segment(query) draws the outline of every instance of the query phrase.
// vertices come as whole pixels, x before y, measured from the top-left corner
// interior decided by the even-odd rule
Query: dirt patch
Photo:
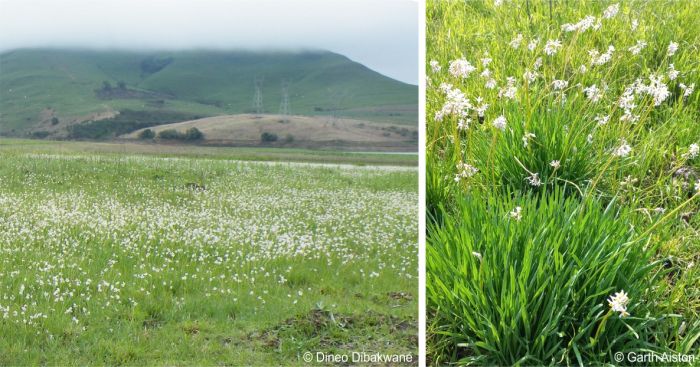
[[[336,313],[322,309],[313,309],[309,313],[297,315],[269,328],[251,333],[246,336],[246,342],[256,344],[263,348],[277,351],[296,356],[299,351],[321,351],[325,353],[350,353],[356,351],[364,351],[370,353],[395,354],[414,354],[413,364],[417,364],[418,356],[417,320],[409,318],[401,318],[372,311],[360,314],[348,314]]]

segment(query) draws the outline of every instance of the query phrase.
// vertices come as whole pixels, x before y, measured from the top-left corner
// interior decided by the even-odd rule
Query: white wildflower
[[[550,56],[556,54],[556,53],[562,46],[561,42],[558,40],[548,40],[546,44],[545,45],[544,50],[545,54],[549,55]]]
[[[465,78],[469,76],[472,72],[476,70],[476,69],[470,62],[465,59],[458,59],[450,62],[449,66],[449,70],[450,74],[456,77]]]
[[[597,115],[594,119],[597,123],[597,124],[601,126],[607,124],[610,118],[610,116],[608,115]]]
[[[669,65],[668,72],[668,76],[669,80],[674,80],[678,77],[679,73],[675,68],[673,63]]]
[[[502,115],[498,117],[492,123],[494,127],[503,131],[504,130],[505,130],[507,123],[506,118]]]
[[[561,90],[565,89],[568,85],[568,81],[564,80],[554,80],[552,83],[554,90]]]
[[[509,211],[509,216],[519,222],[522,218],[522,208],[519,206],[518,205],[515,209],[510,212]]]
[[[539,173],[532,173],[531,175],[526,178],[526,180],[531,186],[538,187],[542,185],[542,182],[539,177]]]
[[[539,42],[539,38],[535,39],[534,39],[529,42],[527,47],[529,51],[534,51],[536,48]]]
[[[473,251],[472,254],[474,256],[480,261],[483,261],[483,259],[482,255],[478,252]]]
[[[677,52],[678,48],[678,43],[671,41],[668,46],[667,51],[668,56],[672,56]]]
[[[517,34],[516,36],[509,44],[512,48],[517,49],[519,48],[523,40],[523,35],[521,34]]]
[[[468,129],[470,122],[471,124],[471,119],[467,118],[465,119],[459,119],[457,126],[457,129],[460,131],[464,131]]]
[[[523,143],[524,147],[528,147],[529,143],[529,140],[536,137],[537,136],[533,133],[526,132],[522,138]]]
[[[583,89],[583,91],[587,97],[589,99],[593,102],[597,102],[601,99],[602,99],[604,95],[604,91],[603,90],[599,88],[595,84],[590,86]]]
[[[700,153],[700,146],[696,143],[694,143],[690,145],[688,149],[688,153],[686,155],[687,158],[692,159],[698,157],[698,156]]]
[[[558,169],[560,166],[561,165],[559,160],[554,160],[550,162],[550,166],[554,168],[554,169]]]
[[[613,312],[619,312],[622,317],[630,316],[627,310],[627,305],[629,301],[628,295],[622,290],[616,293],[608,299],[609,306]]]
[[[617,4],[610,5],[608,8],[607,7],[603,13],[603,18],[605,19],[609,19],[615,17],[618,13],[620,8],[619,3],[615,3]]]
[[[636,55],[640,53],[647,45],[647,43],[646,42],[642,40],[638,40],[635,46],[630,47],[628,50],[634,55]]]
[[[433,72],[438,72],[441,70],[441,66],[440,66],[438,61],[434,60],[430,61],[430,66]]]
[[[637,20],[636,18],[631,21],[631,29],[632,31],[636,31],[636,28],[637,30],[639,24],[638,19]]]
[[[487,67],[492,61],[492,59],[488,57],[485,57],[480,60],[481,62],[483,67]]]
[[[456,183],[460,181],[460,180],[469,178],[478,173],[478,169],[474,167],[467,163],[461,162],[457,164],[457,169],[458,171],[454,179]]]
[[[625,139],[621,139],[621,145],[618,147],[613,151],[613,155],[620,157],[626,157],[630,154],[632,150],[631,146],[627,143]]]
[[[688,86],[682,83],[680,83],[679,86],[683,91],[683,97],[687,98],[693,92],[695,87],[695,83],[693,83]]]
[[[485,86],[485,88],[489,89],[493,89],[496,88],[497,84],[496,80],[492,78],[490,78],[486,81]]]
[[[515,78],[511,77],[507,77],[507,85],[503,88],[500,89],[498,95],[500,97],[505,97],[509,99],[515,99],[516,95],[517,89],[515,86]]]

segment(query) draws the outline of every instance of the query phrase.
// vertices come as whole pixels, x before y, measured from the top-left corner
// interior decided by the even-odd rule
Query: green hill
[[[109,119],[119,123],[138,115],[140,126],[188,120],[201,117],[247,113],[252,113],[256,78],[262,79],[264,113],[277,113],[282,99],[282,84],[287,82],[292,113],[300,115],[334,115],[372,121],[417,124],[418,86],[405,84],[379,74],[341,55],[324,51],[292,52],[206,51],[142,52],[47,49],[23,49],[0,53],[0,134],[17,136],[31,133],[37,136],[64,136],[71,125],[85,124],[89,121]],[[125,110],[124,118],[114,118]]]

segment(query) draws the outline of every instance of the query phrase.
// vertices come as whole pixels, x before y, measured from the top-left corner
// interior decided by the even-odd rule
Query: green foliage
[[[204,134],[198,129],[196,127],[192,127],[192,128],[187,129],[184,134],[184,140],[192,142],[201,140],[204,138]]]
[[[144,140],[149,140],[154,139],[156,135],[154,131],[150,129],[145,129],[139,133],[138,138]]]
[[[168,140],[183,140],[185,135],[181,133],[174,129],[165,129],[158,132],[157,136],[159,139]]]
[[[598,365],[617,364],[612,353],[645,350],[680,352],[700,356],[700,273],[697,269],[697,254],[700,249],[700,162],[690,154],[693,144],[700,144],[700,71],[696,53],[700,45],[700,23],[695,21],[700,2],[620,1],[618,15],[602,16],[615,1],[565,3],[557,2],[475,0],[463,2],[434,0],[427,3],[427,45],[426,128],[426,189],[428,216],[429,358],[434,364],[505,365]],[[605,298],[622,289],[629,293],[631,316],[624,319],[610,312]],[[596,17],[586,30],[564,31],[565,24],[584,24],[587,16]],[[522,210],[522,222],[508,218],[518,205]],[[608,60],[596,61],[611,46],[615,48]],[[633,51],[640,40],[648,43],[637,55]],[[667,51],[671,41],[679,45],[674,55]],[[545,51],[545,44],[558,44],[553,53]],[[470,64],[459,73],[457,59]],[[634,91],[632,100],[623,98],[627,89]],[[686,89],[694,84],[697,89],[684,96]],[[493,125],[501,115],[507,123]],[[471,251],[484,257],[480,262]]]
[[[499,195],[475,193],[457,196],[454,212],[442,212],[442,221],[430,223],[427,242],[427,293],[429,308],[434,310],[431,328],[435,335],[434,351],[444,358],[436,362],[477,363],[481,365],[514,365],[576,364],[578,360],[613,359],[613,353],[621,350],[656,349],[652,325],[659,320],[647,314],[651,272],[660,267],[650,261],[652,244],[636,240],[636,233],[627,226],[628,215],[613,204],[603,207],[594,199],[579,200],[565,197],[561,189],[535,195]],[[622,318],[608,307],[606,298],[621,290],[627,292],[632,301],[628,308],[631,316]],[[517,207],[521,208],[521,220],[513,216]]]
[[[267,132],[263,132],[261,135],[261,142],[266,143],[276,142],[278,140],[278,136],[274,133]]]
[[[105,139],[129,133],[143,128],[200,118],[201,116],[189,113],[183,113],[168,111],[151,111],[123,110],[119,114],[112,118],[71,125],[68,128],[69,138],[76,139]]]

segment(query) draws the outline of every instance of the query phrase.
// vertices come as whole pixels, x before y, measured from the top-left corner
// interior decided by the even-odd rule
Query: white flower
[[[670,64],[669,67],[668,72],[668,76],[669,80],[674,80],[678,77],[679,73],[676,69],[675,70],[674,64]]]
[[[466,78],[476,69],[470,62],[465,59],[458,59],[450,62],[449,66],[449,70],[450,74],[456,77]]]
[[[684,91],[682,96],[687,98],[693,92],[695,87],[695,83],[693,83],[688,86],[680,82],[679,87]]]
[[[692,159],[697,157],[700,153],[700,146],[696,143],[694,143],[690,145],[688,149],[688,153],[685,155],[690,159]]]
[[[582,64],[579,68],[578,70],[580,74],[585,74],[587,72],[587,68],[586,66]]]
[[[509,213],[509,216],[519,222],[522,218],[522,208],[519,206],[517,206],[514,210]]]
[[[628,145],[625,139],[621,139],[621,145],[618,147],[613,151],[613,155],[620,157],[626,157],[631,153],[632,149],[630,145]]]
[[[483,103],[478,99],[477,98],[477,102],[480,103],[482,103],[473,109],[477,112],[477,113],[479,117],[484,117],[484,114],[486,110],[489,106],[489,104]]]
[[[486,58],[482,58],[481,61],[483,67],[487,67],[492,61],[492,59],[488,57],[484,57]]]
[[[489,78],[486,82],[485,84],[485,88],[490,89],[492,89],[496,88],[497,84],[495,79],[491,78]]]
[[[564,80],[554,80],[552,83],[554,90],[561,90],[565,89],[568,85],[568,81]]]
[[[439,87],[446,95],[446,100],[441,110],[436,113],[435,118],[436,121],[441,121],[446,116],[450,116],[465,117],[470,109],[472,108],[472,104],[462,91],[457,88],[453,88],[450,84],[444,83]]]
[[[610,118],[610,116],[608,115],[602,116],[604,115],[597,115],[594,119],[597,123],[597,124],[601,126],[607,124]]]
[[[517,91],[517,89],[515,86],[515,78],[511,77],[507,77],[507,85],[503,88],[500,89],[498,95],[500,97],[505,97],[509,99],[515,99]]]
[[[457,168],[458,172],[454,178],[455,182],[459,182],[462,179],[466,179],[471,177],[477,173],[478,169],[474,167],[467,163],[465,163],[461,162],[457,164]]]
[[[558,40],[548,40],[546,44],[545,45],[544,50],[545,54],[549,55],[550,56],[555,54],[562,46],[561,42]]]
[[[554,168],[554,169],[558,169],[560,166],[560,161],[558,160],[554,160],[550,162],[550,166]]]
[[[579,31],[583,32],[590,28],[595,28],[596,22],[596,18],[589,15],[584,18],[575,24],[565,24],[560,27],[564,32],[568,32]]]
[[[538,39],[534,39],[529,42],[527,47],[529,51],[534,51],[537,46],[539,42],[539,37]]]
[[[529,143],[529,140],[536,137],[536,135],[532,133],[526,132],[522,138],[523,143],[524,147],[528,147]]]
[[[604,92],[603,90],[599,88],[594,83],[594,85],[584,88],[583,90],[588,99],[589,99],[593,102],[598,102],[604,96]]]
[[[526,70],[523,76],[523,78],[527,80],[530,83],[534,82],[536,79],[538,75],[539,74],[535,71]]]
[[[497,7],[501,6],[503,1],[504,0],[494,0],[494,6]]]
[[[483,259],[482,255],[480,253],[473,251],[472,254],[474,256],[480,261],[484,260]]]
[[[517,49],[518,49],[523,40],[523,35],[521,34],[517,34],[516,36],[509,44],[512,48]]]
[[[608,299],[609,306],[613,312],[619,312],[622,317],[630,316],[627,310],[627,305],[629,301],[628,295],[622,290],[616,293]]]
[[[697,180],[694,186],[694,188],[696,192],[700,192],[700,180]]]
[[[615,3],[617,4],[610,5],[603,13],[603,18],[605,19],[609,19],[614,17],[618,14],[619,10],[619,3]]]
[[[457,129],[460,131],[464,131],[468,129],[470,122],[471,124],[471,119],[467,119],[469,118],[465,119],[459,119],[457,126]]]
[[[671,41],[668,46],[667,51],[668,56],[672,56],[677,52],[678,48],[678,43]]]
[[[591,50],[589,51],[589,55],[591,58],[591,63],[594,65],[602,65],[608,62],[612,59],[612,54],[615,50],[614,46],[610,45],[605,53],[601,54],[596,50]]]
[[[650,75],[650,85],[641,88],[643,91],[652,96],[654,100],[655,106],[658,106],[670,96],[670,93],[668,89],[666,84],[662,82],[662,76]]]
[[[541,186],[542,182],[539,177],[539,173],[533,173],[525,179],[531,186],[537,187]]]
[[[631,30],[635,32],[639,24],[638,19],[637,20],[636,18],[631,21]]]
[[[440,66],[438,61],[434,60],[430,61],[430,66],[433,72],[438,72],[441,70],[441,66]]]
[[[507,123],[506,118],[502,115],[498,117],[492,123],[494,127],[503,131],[504,130],[505,130]]]
[[[636,55],[640,53],[642,49],[644,49],[647,45],[647,43],[646,42],[642,40],[638,40],[635,46],[630,47],[628,50],[634,55]]]

